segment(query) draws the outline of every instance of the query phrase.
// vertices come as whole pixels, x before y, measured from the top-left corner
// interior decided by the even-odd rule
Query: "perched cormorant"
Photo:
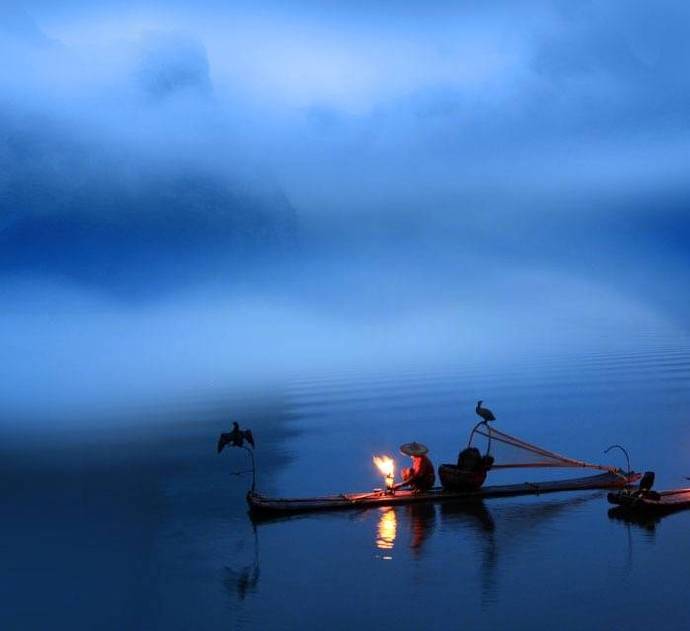
[[[219,454],[227,444],[237,447],[242,447],[245,439],[250,444],[253,449],[255,445],[251,430],[241,430],[237,422],[233,422],[233,428],[231,432],[221,434],[218,440],[217,451]]]
[[[479,400],[476,406],[475,410],[476,414],[480,416],[484,421],[493,421],[497,419],[492,412],[487,408],[482,407],[483,400]]]

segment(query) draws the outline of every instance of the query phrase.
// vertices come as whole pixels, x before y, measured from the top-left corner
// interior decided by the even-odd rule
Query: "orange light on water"
[[[387,508],[382,511],[379,518],[377,529],[377,534],[376,545],[378,549],[385,550],[392,550],[397,534],[397,520],[395,511],[391,508]],[[384,559],[390,559],[390,557],[384,557]]]

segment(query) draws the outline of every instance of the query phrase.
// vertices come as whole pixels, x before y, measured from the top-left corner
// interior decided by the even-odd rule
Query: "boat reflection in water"
[[[419,503],[393,507],[367,508],[354,512],[334,512],[316,515],[309,513],[254,518],[255,534],[265,528],[276,529],[287,528],[296,521],[316,522],[335,530],[340,529],[342,536],[363,527],[370,528],[377,559],[389,561],[394,558],[394,550],[400,559],[414,562],[422,560],[435,531],[448,547],[444,555],[448,564],[456,564],[467,580],[479,579],[481,606],[489,606],[495,601],[501,557],[509,556],[513,548],[538,540],[548,522],[563,513],[589,501],[602,498],[601,491],[585,495],[549,500],[520,499],[491,502],[491,511],[483,501],[470,502]],[[227,565],[226,586],[241,599],[256,591],[260,576],[258,538],[255,539],[253,564],[246,562],[233,571]],[[468,555],[477,552],[474,563],[467,564]]]
[[[405,524],[410,533],[409,546],[415,554],[419,553],[424,543],[434,530],[436,519],[436,506],[432,504],[411,504],[400,508],[388,507],[379,509],[379,515],[376,528],[376,546],[379,550],[388,551],[393,550],[398,532],[398,515],[400,515],[401,522]],[[392,560],[392,555],[388,554],[380,557],[385,560]]]
[[[375,536],[376,548],[384,552],[379,558],[391,561],[393,548],[401,545],[410,550],[412,560],[422,558],[426,544],[438,527],[447,534],[451,532],[466,534],[468,538],[462,537],[463,545],[467,543],[479,553],[476,569],[482,605],[489,606],[494,600],[501,554],[516,546],[520,546],[531,540],[538,540],[540,532],[551,519],[582,504],[602,497],[600,491],[583,496],[524,503],[524,500],[505,504],[492,504],[492,512],[483,501],[471,502],[447,502],[439,504],[414,504],[398,507],[389,507],[378,509]],[[449,548],[449,563],[454,552]]]
[[[420,552],[436,527],[438,510],[445,528],[467,527],[481,536],[490,535],[497,529],[495,519],[483,501],[471,502],[446,502],[438,505],[429,503],[410,504],[399,507],[387,507],[378,509],[378,518],[376,528],[376,548],[383,550],[393,550],[396,538],[400,536],[401,531],[409,532],[409,546],[413,551]],[[505,515],[511,531],[522,530],[521,526],[525,526],[524,530],[534,532],[537,527],[550,517],[554,517],[563,511],[602,496],[599,492],[581,497],[522,505],[518,504],[498,507],[497,512]],[[520,533],[512,532],[513,536]]]
[[[421,554],[424,543],[432,533],[436,524],[436,506],[433,504],[413,504],[405,506],[405,511],[409,524],[411,536],[410,547],[415,555]]]
[[[618,506],[608,509],[608,516],[610,520],[623,523],[628,526],[632,525],[640,528],[652,537],[655,535],[657,525],[661,522],[663,518],[669,517],[672,513],[666,515],[643,513],[635,513],[628,510],[624,507]]]

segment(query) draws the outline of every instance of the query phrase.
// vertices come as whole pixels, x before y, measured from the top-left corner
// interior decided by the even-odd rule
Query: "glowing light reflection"
[[[378,523],[376,545],[378,549],[385,550],[393,550],[397,532],[397,520],[395,511],[391,508],[386,508],[381,511]],[[391,557],[383,557],[388,560]]]

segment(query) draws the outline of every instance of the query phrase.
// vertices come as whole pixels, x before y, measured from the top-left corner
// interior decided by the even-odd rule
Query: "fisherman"
[[[435,474],[434,467],[430,459],[427,457],[428,449],[425,445],[415,442],[403,444],[400,448],[400,452],[411,457],[412,461],[412,467],[402,469],[403,485],[408,486],[419,492],[429,490],[434,486],[435,480]]]

